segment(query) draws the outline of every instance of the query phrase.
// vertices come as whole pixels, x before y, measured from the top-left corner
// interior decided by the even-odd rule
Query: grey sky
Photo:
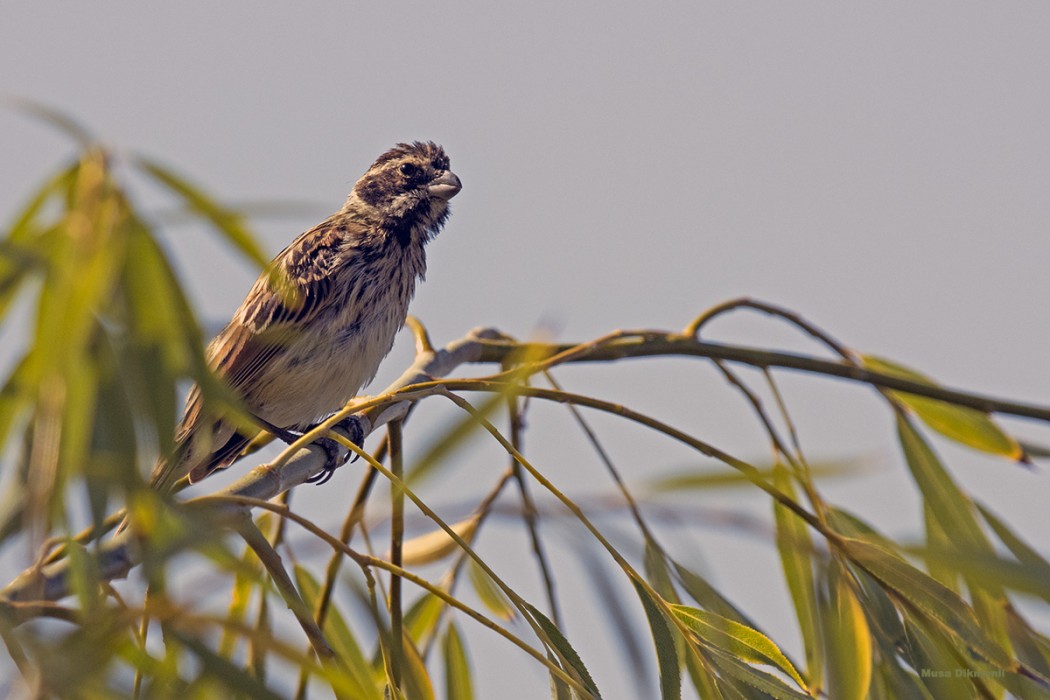
[[[257,231],[272,252],[336,207],[373,158],[395,141],[430,138],[444,144],[464,185],[448,227],[430,247],[430,272],[412,308],[442,343],[484,323],[524,337],[549,324],[561,338],[582,340],[619,327],[680,328],[704,308],[733,296],[749,295],[788,305],[855,347],[909,363],[953,385],[1045,403],[1050,395],[1046,301],[1050,296],[1050,6],[1043,3],[553,3],[312,3],[290,7],[246,2],[157,4],[45,2],[6,6],[0,36],[1,91],[65,109],[115,146],[154,154],[229,201],[276,199],[317,203],[313,215],[260,221]],[[891,417],[868,392],[813,379],[785,381],[812,458],[877,453],[879,472],[830,491],[898,536],[918,524],[913,492],[893,446]],[[742,403],[706,364],[649,362],[622,374],[612,368],[567,374],[574,387],[656,412],[745,457],[761,458],[766,447]],[[1045,542],[1047,478],[943,448],[961,481],[1037,543]],[[222,320],[237,306],[255,273],[191,227],[170,230],[181,272],[207,318]],[[70,148],[62,136],[5,110],[0,113],[0,212],[5,219]],[[748,581],[768,547],[713,534],[694,542],[717,581],[739,591],[741,603],[760,620],[775,614],[784,601]],[[758,345],[810,348],[769,320],[748,318],[715,326],[713,336]],[[524,679],[520,698],[539,697],[547,681],[528,661],[473,632],[471,651],[481,663],[497,658]],[[681,452],[656,461],[608,421],[600,421],[633,479],[682,461]],[[584,655],[609,697],[617,698],[617,659],[598,638]],[[585,476],[547,463],[559,482],[579,491],[601,478],[593,465]],[[396,377],[410,350],[402,342],[377,381]],[[565,417],[537,417],[536,434],[558,435]],[[583,635],[593,610],[583,607],[568,631]],[[762,514],[767,503],[740,495],[741,507]],[[736,491],[702,503],[734,508]],[[1023,435],[1040,437],[1032,426],[1013,423]]]

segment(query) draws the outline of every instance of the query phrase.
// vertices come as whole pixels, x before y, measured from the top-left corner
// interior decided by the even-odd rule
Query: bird
[[[262,272],[227,325],[209,344],[205,353],[211,369],[233,391],[259,427],[288,442],[340,408],[372,380],[405,321],[410,300],[426,271],[425,246],[439,233],[450,215],[449,200],[463,188],[443,148],[434,142],[400,143],[380,155],[354,186],[341,209],[294,240]],[[160,491],[169,491],[186,475],[192,484],[232,464],[258,433],[207,408],[199,385],[190,389],[171,455],[156,462],[149,484]],[[336,467],[330,441],[325,446],[330,458],[323,471],[310,479],[324,483]]]

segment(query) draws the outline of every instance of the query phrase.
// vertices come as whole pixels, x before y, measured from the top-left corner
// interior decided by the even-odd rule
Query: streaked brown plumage
[[[292,242],[257,280],[228,325],[209,345],[207,353],[213,368],[241,398],[251,414],[282,430],[304,429],[341,407],[372,379],[403,324],[416,283],[425,273],[424,247],[438,232],[449,215],[448,202],[462,187],[441,147],[433,143],[399,144],[379,157],[354,187],[342,209]],[[240,433],[228,422],[205,414],[199,390],[195,387],[188,398],[186,411],[176,436],[176,453],[172,460],[158,462],[150,482],[164,491],[187,473],[194,482],[233,462],[253,436]]]

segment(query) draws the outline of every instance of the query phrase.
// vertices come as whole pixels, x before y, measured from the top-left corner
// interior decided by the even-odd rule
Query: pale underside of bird
[[[341,210],[292,241],[261,274],[231,320],[209,345],[206,353],[213,370],[234,391],[257,424],[287,439],[341,408],[372,379],[403,324],[417,283],[426,274],[425,245],[437,234],[449,216],[448,202],[462,187],[441,147],[431,142],[399,144],[382,155],[357,182]],[[176,437],[176,449],[172,458],[158,462],[150,479],[153,486],[166,491],[185,475],[195,482],[233,462],[257,433],[208,409],[198,387],[192,389]]]

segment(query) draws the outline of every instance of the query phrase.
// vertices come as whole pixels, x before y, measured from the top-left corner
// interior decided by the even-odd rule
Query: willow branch
[[[338,424],[352,415],[364,437],[393,420],[403,419],[414,402],[435,392],[434,379],[446,376],[464,363],[505,363],[513,357],[543,358],[533,364],[538,372],[560,363],[608,362],[631,358],[670,356],[691,356],[745,364],[762,369],[781,368],[839,378],[939,400],[987,412],[1030,418],[1050,422],[1050,407],[1023,403],[932,385],[874,371],[843,362],[757,348],[706,342],[684,334],[650,331],[611,334],[600,340],[581,344],[521,343],[507,340],[501,333],[490,329],[476,329],[463,338],[436,352],[423,343],[414,363],[378,397],[357,399],[296,442],[271,464],[260,466],[232,485],[214,495],[268,500],[298,485],[323,468],[327,457],[321,448],[310,444],[317,438],[332,432],[350,437]],[[62,560],[40,567],[30,567],[0,592],[0,599],[11,601],[57,600],[69,595],[68,564]],[[100,545],[98,557],[99,576],[105,580],[122,579],[142,558],[128,531]],[[445,382],[443,389],[472,390],[482,388],[472,379],[466,382]],[[544,393],[524,387],[514,390],[521,396],[538,396]],[[528,363],[515,370],[519,377],[526,376],[532,367]],[[486,388],[505,391],[506,385]]]

